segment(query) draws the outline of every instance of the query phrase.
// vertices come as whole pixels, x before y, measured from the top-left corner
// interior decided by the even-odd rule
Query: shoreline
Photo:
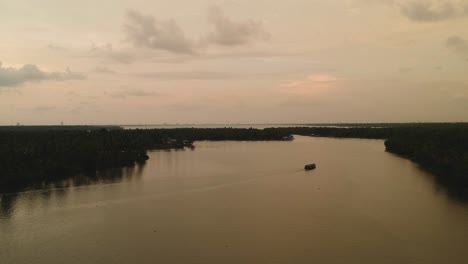
[[[468,143],[464,143],[468,137],[468,124],[425,124],[420,126],[384,128],[368,128],[356,127],[350,128],[312,127],[283,127],[259,129],[249,128],[184,128],[162,129],[126,129],[111,127],[55,127],[51,130],[44,127],[34,129],[30,127],[15,129],[11,127],[7,130],[0,129],[0,162],[3,172],[0,176],[0,185],[8,189],[13,186],[29,186],[42,182],[52,182],[69,178],[78,173],[95,173],[102,170],[131,166],[148,160],[147,151],[158,150],[193,148],[193,141],[286,141],[293,140],[292,135],[335,138],[377,139],[383,140],[387,151],[413,161],[432,174],[460,186],[468,186],[468,166],[464,163],[468,158]]]

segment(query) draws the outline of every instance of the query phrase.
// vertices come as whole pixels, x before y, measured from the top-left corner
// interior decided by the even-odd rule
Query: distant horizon
[[[34,126],[95,126],[125,126],[129,127],[144,126],[208,126],[212,125],[221,126],[225,125],[226,126],[233,125],[237,126],[260,125],[258,126],[273,125],[306,125],[310,126],[319,125],[355,125],[390,124],[467,124],[468,122],[464,121],[456,122],[424,122],[417,121],[413,122],[339,122],[315,123],[311,122],[297,123],[159,123],[125,124],[104,124],[106,123],[100,124],[21,124],[23,123],[7,125],[3,124],[0,127],[25,126],[23,127]]]

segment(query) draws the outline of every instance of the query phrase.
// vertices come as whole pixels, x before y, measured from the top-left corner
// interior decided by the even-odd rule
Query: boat
[[[304,169],[307,170],[312,170],[316,168],[316,164],[315,163],[313,164],[309,164],[305,165]]]

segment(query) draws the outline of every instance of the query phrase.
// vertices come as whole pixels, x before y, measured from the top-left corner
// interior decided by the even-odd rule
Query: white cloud
[[[250,20],[239,22],[234,21],[227,17],[219,7],[214,6],[209,9],[208,15],[208,19],[214,28],[214,30],[207,35],[206,39],[210,42],[220,45],[228,46],[243,45],[256,40],[264,40],[270,37],[266,31],[261,22]]]
[[[11,87],[15,86],[20,85],[27,82],[35,82],[47,80],[55,80],[59,81],[68,80],[78,80],[85,79],[85,76],[81,74],[73,72],[68,69],[64,72],[45,72],[40,69],[35,65],[28,64],[23,66],[19,68],[7,67],[3,67],[0,62],[0,87]]]
[[[402,14],[412,20],[417,21],[438,21],[448,19],[453,17],[457,15],[456,5],[451,1],[429,1],[413,0],[401,5]]]
[[[140,12],[133,10],[128,10],[126,15],[127,21],[124,27],[127,38],[135,47],[141,47],[165,51],[174,53],[189,54],[194,53],[192,41],[187,38],[182,30],[174,20],[156,20],[153,16],[141,14]]]
[[[465,15],[468,15],[468,0],[358,0],[358,2],[365,4],[372,4],[377,3],[395,6],[400,9],[402,15],[413,21],[422,22],[436,22],[451,19]]]

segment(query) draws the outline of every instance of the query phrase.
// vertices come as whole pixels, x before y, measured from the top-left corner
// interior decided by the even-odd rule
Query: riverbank
[[[23,186],[38,183],[59,180],[78,173],[94,172],[102,169],[130,166],[143,162],[148,158],[147,151],[161,149],[179,149],[192,146],[194,140],[212,140],[216,141],[225,140],[250,141],[259,140],[291,140],[288,136],[276,130],[238,129],[225,128],[221,129],[171,129],[127,130],[116,128],[92,127],[65,127],[45,127],[17,127],[0,128],[0,186],[3,190],[15,186]]]
[[[335,128],[326,127],[320,128],[293,128],[291,132],[295,130],[295,134],[323,137],[350,138],[384,139],[385,143],[386,151],[403,157],[411,160],[420,165],[421,168],[430,172],[436,176],[438,181],[444,184],[453,187],[458,188],[467,193],[468,185],[468,123],[423,123],[421,124],[398,124],[394,126],[389,125],[372,127],[371,125],[363,127]]]
[[[468,187],[468,123],[460,124],[414,124],[393,126],[361,126],[341,128],[337,127],[288,127],[257,129],[229,128],[186,128],[164,129],[122,129],[118,127],[59,126],[53,127],[0,127],[0,186],[5,189],[14,186],[30,185],[39,182],[60,180],[75,174],[125,166],[132,166],[136,163],[141,163],[148,159],[147,150],[170,149],[192,147],[193,141],[222,141],[226,140],[243,141],[292,140],[292,134],[308,136],[350,138],[385,139],[386,150],[417,162],[423,168],[429,170],[448,182]]]

